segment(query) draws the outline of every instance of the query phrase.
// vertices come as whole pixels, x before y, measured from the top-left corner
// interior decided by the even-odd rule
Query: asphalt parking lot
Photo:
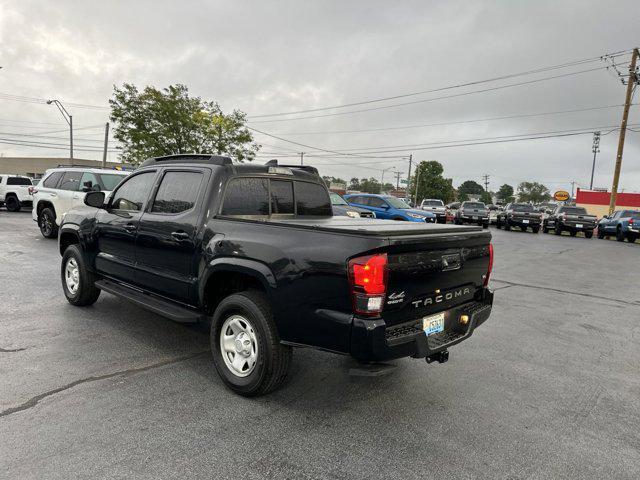
[[[105,293],[92,308],[75,308],[67,303],[60,287],[57,243],[42,238],[28,211],[11,214],[2,209],[0,215],[0,478],[293,478],[297,479],[552,478],[638,478],[640,470],[640,339],[640,244],[492,230],[496,257],[492,284],[496,291],[492,318],[467,341],[451,349],[450,361],[443,365],[427,365],[423,360],[401,359],[392,374],[377,378],[356,378],[348,376],[349,359],[311,350],[296,350],[290,378],[282,389],[266,397],[245,400],[224,388],[209,359],[207,331],[171,322]]]

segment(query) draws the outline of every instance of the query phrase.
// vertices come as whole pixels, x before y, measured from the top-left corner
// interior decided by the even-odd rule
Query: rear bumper
[[[469,338],[475,329],[489,318],[491,312],[493,300],[493,292],[485,288],[482,300],[476,300],[451,308],[445,312],[445,328],[444,332],[427,337],[422,330],[422,318],[418,318],[402,324],[387,328],[383,319],[368,319],[354,318],[351,337],[351,355],[355,358],[362,361],[383,361],[406,357],[423,358],[433,355]],[[469,322],[465,325],[461,325],[459,319],[462,314],[469,315]]]
[[[512,225],[518,226],[535,227],[539,227],[541,224],[541,219],[523,218],[519,218],[515,217],[517,218],[512,218],[508,219],[509,223]],[[527,223],[525,223],[525,220],[527,220]]]
[[[461,217],[456,218],[460,223],[465,224],[489,224],[489,217],[478,217],[477,219],[473,219],[469,217],[465,218]]]

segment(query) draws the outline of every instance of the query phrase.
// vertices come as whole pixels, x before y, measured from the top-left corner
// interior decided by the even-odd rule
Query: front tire
[[[280,386],[285,379],[291,363],[292,355],[292,348],[282,345],[273,318],[270,305],[264,293],[256,291],[248,291],[231,295],[224,299],[215,310],[212,321],[210,341],[214,364],[219,375],[228,388],[243,396],[257,396],[267,394]]]
[[[511,226],[509,220],[506,220],[504,224],[504,229],[505,231],[509,231],[511,230]]]
[[[590,239],[593,237],[593,231],[586,231],[584,232],[585,238]]]
[[[61,277],[63,289],[66,298],[72,305],[79,306],[87,306],[96,302],[100,294],[100,290],[95,287],[95,279],[93,273],[88,270],[81,250],[78,245],[71,245],[65,251],[62,259],[61,268]]]
[[[21,206],[20,202],[17,197],[13,196],[5,197],[5,201],[6,209],[11,212],[17,212],[21,210]]]
[[[604,230],[599,227],[597,229],[597,238],[600,239],[604,239],[605,237],[605,235]]]
[[[556,235],[562,235],[562,227],[558,224],[556,223],[554,231],[555,236]]]
[[[623,242],[624,240],[624,235],[619,227],[616,232],[616,240],[619,242]]]
[[[58,227],[55,221],[55,214],[51,208],[44,208],[38,216],[38,224],[40,228],[41,234],[46,238],[57,238],[58,231]]]

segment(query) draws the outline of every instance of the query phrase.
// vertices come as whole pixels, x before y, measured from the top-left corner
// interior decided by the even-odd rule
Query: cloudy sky
[[[57,110],[37,99],[57,98],[66,103],[75,120],[77,157],[98,158],[103,126],[108,119],[107,102],[114,86],[124,82],[161,87],[177,83],[185,83],[193,94],[219,102],[226,111],[237,108],[249,114],[251,127],[306,146],[302,147],[258,133],[265,159],[306,151],[305,162],[320,167],[322,174],[344,177],[381,177],[383,168],[407,172],[410,152],[415,160],[439,160],[455,184],[489,174],[492,190],[503,184],[528,180],[544,182],[550,189],[569,188],[571,179],[588,187],[592,159],[590,130],[610,131],[620,123],[625,92],[613,68],[596,57],[640,45],[640,10],[636,0],[608,2],[570,1],[496,1],[492,2],[286,1],[54,1],[0,0],[0,155],[66,156],[66,126]],[[621,181],[622,189],[640,191],[640,106],[631,107],[630,122],[638,132],[628,132]],[[618,132],[603,134],[594,185],[610,187]],[[575,62],[568,66],[490,82],[410,96],[406,95]],[[575,131],[587,134],[504,143],[509,136],[540,134]],[[286,115],[260,116],[365,102],[389,97],[399,98],[353,106]],[[621,54],[614,59],[626,74],[630,54]],[[450,147],[456,143],[477,143],[491,140],[499,143]],[[387,170],[385,180],[393,176],[393,170]]]

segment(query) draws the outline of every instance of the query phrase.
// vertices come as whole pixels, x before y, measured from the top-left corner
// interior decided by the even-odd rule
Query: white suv
[[[29,188],[32,186],[31,178],[20,175],[12,175],[2,174],[0,177],[0,206],[5,205],[8,211],[15,212],[20,211],[23,206],[31,206],[32,198]]]
[[[37,221],[42,235],[46,238],[56,238],[63,214],[75,206],[83,205],[85,193],[91,191],[103,191],[108,195],[122,179],[126,177],[130,172],[108,169],[102,169],[83,167],[60,167],[53,169],[47,170],[37,187],[33,187],[33,202],[32,219]]]

